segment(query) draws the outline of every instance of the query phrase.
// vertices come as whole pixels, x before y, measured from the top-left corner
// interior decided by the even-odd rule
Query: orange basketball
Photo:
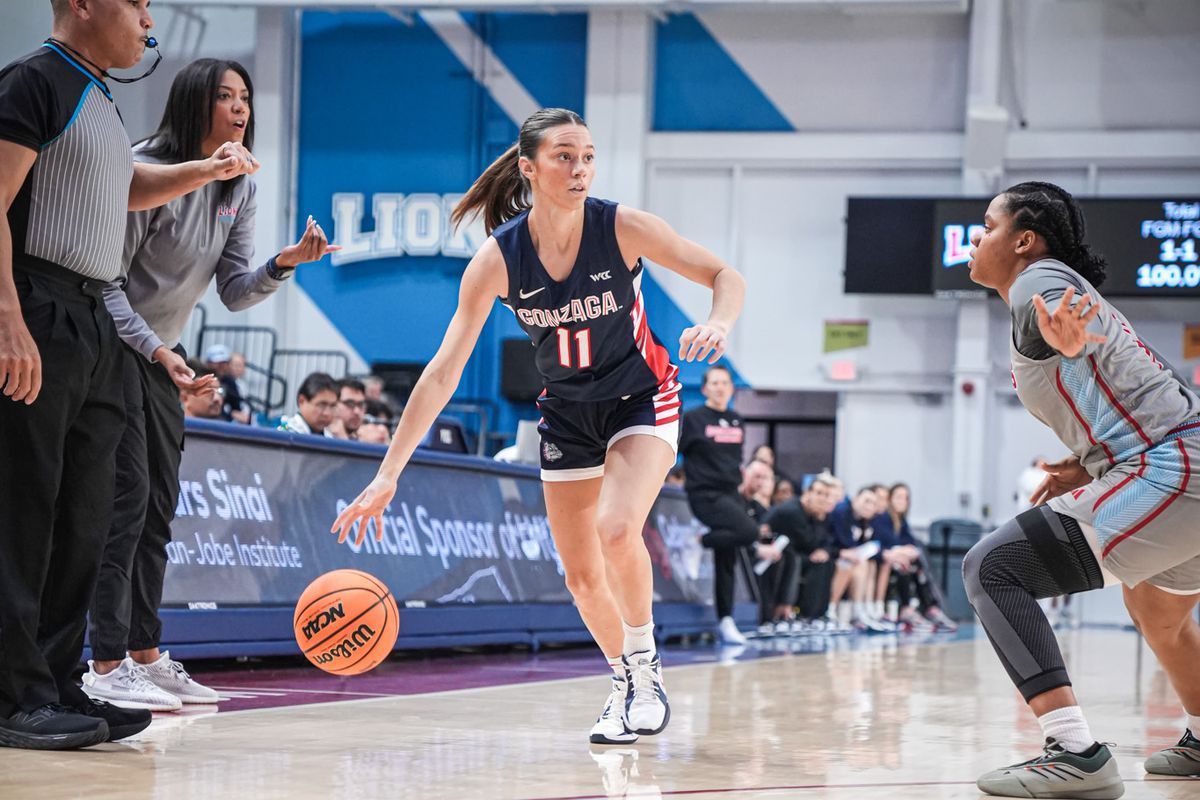
[[[308,586],[297,603],[293,621],[296,640],[308,660],[324,671],[339,675],[355,675],[367,672],[388,657],[399,634],[398,608],[394,599],[385,585],[371,575],[357,570],[343,569],[322,574]]]

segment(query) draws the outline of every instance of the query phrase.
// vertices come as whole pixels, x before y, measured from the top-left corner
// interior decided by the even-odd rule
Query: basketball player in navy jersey
[[[679,236],[662,219],[629,207],[587,196],[594,174],[595,148],[583,119],[567,109],[542,109],[523,122],[517,142],[482,174],[454,210],[455,224],[481,213],[490,236],[470,262],[462,277],[458,307],[440,347],[418,381],[376,478],[338,517],[332,528],[343,542],[356,522],[359,542],[372,518],[379,538],[382,513],[392,499],[400,473],[434,419],[450,399],[495,299],[500,297],[532,340],[545,389],[539,400],[542,478],[548,517],[570,591],[584,621],[615,673],[604,709],[589,734],[593,744],[626,744],[665,729],[670,713],[653,636],[651,563],[642,538],[643,524],[676,456],[681,389],[668,351],[649,329],[640,287],[645,257],[714,291],[710,319],[681,333],[679,358],[715,363],[725,351],[727,336],[742,307],[745,280],[708,250]]]

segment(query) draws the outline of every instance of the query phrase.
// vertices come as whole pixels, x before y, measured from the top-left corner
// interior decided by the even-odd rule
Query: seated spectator
[[[339,398],[336,417],[328,429],[333,437],[379,444],[386,444],[390,441],[389,430],[374,420],[368,423],[366,419],[367,401],[365,395],[365,387],[362,381],[354,378],[346,378],[338,383]]]
[[[371,443],[389,444],[394,431],[395,421],[395,415],[389,406],[383,402],[367,399],[366,412],[360,431],[360,441]]]
[[[244,402],[235,377],[231,374],[230,367],[232,355],[228,347],[222,344],[217,344],[206,349],[205,361],[209,371],[218,376],[224,397],[221,418],[243,424],[249,424],[250,420],[249,408]]]
[[[950,632],[957,630],[957,624],[942,611],[941,594],[926,555],[913,535],[907,517],[910,506],[911,491],[905,483],[896,483],[888,491],[888,504],[885,514],[894,533],[894,544],[883,556],[891,562],[894,586],[899,604],[897,617],[900,624],[910,631],[939,630]]]
[[[389,409],[389,415],[393,417],[397,416],[401,405],[385,391],[385,381],[377,375],[369,375],[362,379],[365,389],[366,400],[381,403]]]
[[[792,482],[786,478],[777,480],[771,499],[771,507],[773,507],[790,500],[795,497],[795,488]]]
[[[888,627],[872,615],[869,602],[875,574],[875,561],[882,549],[872,525],[877,513],[877,498],[872,488],[865,486],[858,491],[853,498],[840,504],[830,514],[830,527],[837,551],[837,566],[831,594],[831,612],[836,612],[841,617],[848,616],[850,622],[856,629],[874,632],[888,631]],[[841,603],[848,590],[851,598],[848,612]]]
[[[236,386],[240,397],[244,398],[249,394],[245,380],[246,365],[247,366],[245,355],[239,352],[235,351],[230,354],[228,373]]]
[[[205,419],[220,419],[224,400],[223,390],[219,385],[215,387],[204,388],[198,391],[192,390],[181,390],[180,399],[186,417]],[[188,365],[193,371],[197,379],[214,372],[204,364],[194,360],[188,360]]]
[[[794,482],[788,476],[781,472],[778,468],[776,456],[774,449],[768,444],[763,444],[756,447],[753,453],[751,460],[756,461],[760,461],[768,465],[771,468],[775,482],[786,480],[794,486]]]
[[[333,378],[326,374],[318,372],[308,375],[303,381],[297,394],[298,413],[281,421],[279,429],[298,433],[335,438],[329,429],[334,421],[338,402],[338,387]]]
[[[775,535],[788,537],[788,549],[797,559],[796,578],[799,582],[798,597],[796,588],[792,588],[790,598],[798,600],[799,618],[791,627],[792,633],[806,633],[827,630],[825,618],[830,604],[835,566],[832,556],[834,545],[826,520],[832,508],[833,485],[823,476],[818,476],[800,496],[786,501],[771,509],[765,521]]]

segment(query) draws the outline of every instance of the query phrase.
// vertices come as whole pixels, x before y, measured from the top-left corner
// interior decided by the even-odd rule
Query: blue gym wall
[[[360,194],[363,199],[362,233],[373,231],[372,198],[376,193],[445,195],[464,192],[485,167],[517,138],[517,126],[418,13],[402,21],[383,13],[303,13],[299,118],[296,235],[312,213],[333,236],[332,206],[335,194]],[[467,258],[443,255],[372,257],[368,255],[326,269],[300,270],[297,279],[311,298],[368,363],[381,361],[426,362],[433,356],[456,305],[458,282]],[[655,128],[675,130],[776,130],[787,123],[691,15],[679,15],[659,25]],[[585,110],[587,14],[461,14],[478,38],[486,43],[539,105]],[[537,418],[533,404],[513,404],[500,397],[500,348],[502,339],[523,336],[509,311],[496,304],[454,399],[490,401],[497,410],[493,430],[512,431],[521,418]],[[670,349],[691,320],[651,278],[643,283],[651,325]],[[721,79],[714,84],[724,116],[715,116],[696,81],[696,63]],[[694,400],[702,367],[686,364],[681,376]]]

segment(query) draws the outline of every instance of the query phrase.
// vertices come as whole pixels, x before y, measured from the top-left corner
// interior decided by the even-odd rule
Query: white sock
[[[1193,735],[1194,736],[1200,737],[1200,715],[1196,715],[1188,713],[1187,716],[1187,724]]]
[[[1066,750],[1076,753],[1080,753],[1089,749],[1095,742],[1081,708],[1077,705],[1054,710],[1038,717],[1044,736],[1056,739]]]
[[[612,658],[606,658],[608,664],[618,678],[624,679],[626,677],[621,657],[614,657]]]
[[[624,636],[623,652],[626,657],[635,653],[648,652],[652,658],[656,651],[656,647],[653,635],[654,624],[652,619],[645,624],[638,626],[632,626],[627,623],[623,622]]]
[[[863,620],[866,616],[864,603],[855,600],[852,605],[851,619],[858,620]]]

